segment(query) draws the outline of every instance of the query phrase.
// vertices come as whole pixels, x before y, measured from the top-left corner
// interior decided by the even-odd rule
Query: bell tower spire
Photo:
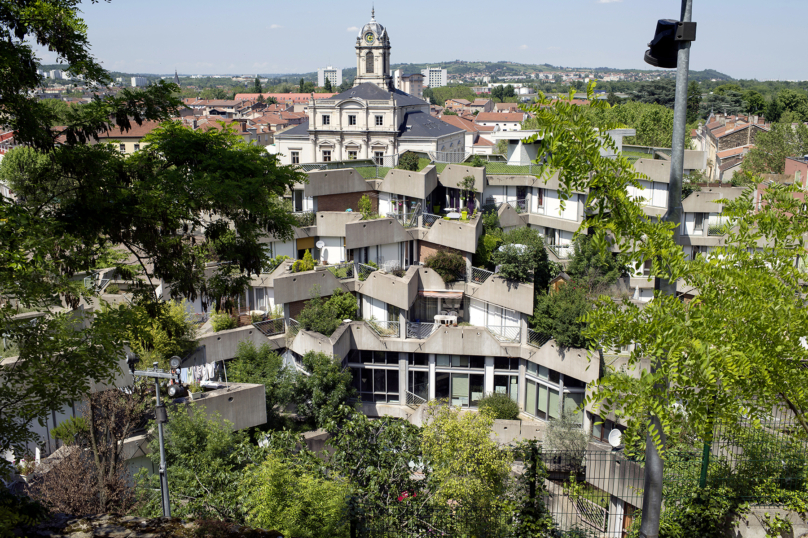
[[[371,12],[371,20],[363,26],[358,35],[356,43],[357,65],[357,73],[353,86],[368,82],[374,83],[385,91],[392,91],[393,86],[390,71],[390,43],[387,30],[375,20],[375,5]]]

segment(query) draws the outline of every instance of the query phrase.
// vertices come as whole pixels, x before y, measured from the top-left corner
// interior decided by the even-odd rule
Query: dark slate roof
[[[391,92],[383,89],[371,82],[366,82],[347,90],[328,99],[338,101],[353,98],[357,98],[367,100],[385,100],[390,99]],[[392,93],[395,100],[395,105],[400,106],[427,105],[427,102],[395,88]]]
[[[282,138],[288,136],[303,136],[308,137],[308,132],[309,126],[308,122],[304,122],[300,124],[284,131],[275,135],[275,138]]]
[[[436,138],[459,132],[463,132],[463,130],[440,120],[420,111],[406,113],[406,115],[399,136],[401,138]]]

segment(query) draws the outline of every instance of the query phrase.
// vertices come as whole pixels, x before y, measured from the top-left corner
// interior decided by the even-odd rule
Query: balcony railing
[[[729,227],[727,223],[718,223],[714,224],[708,224],[708,236],[722,236],[727,234],[729,230]]]
[[[540,333],[529,329],[527,331],[527,344],[536,348],[540,348],[552,339],[552,336],[544,333]]]
[[[423,215],[423,228],[429,228],[437,221],[443,218],[439,215],[424,212]]]
[[[522,213],[527,212],[527,202],[525,198],[520,199],[516,198],[505,198],[504,202],[511,206],[517,213]]]
[[[354,279],[354,263],[346,263],[330,266],[328,266],[328,271],[332,273],[337,279],[342,280],[350,280]]]
[[[520,336],[521,330],[519,326],[494,326],[488,325],[486,327],[496,339],[502,342],[509,342],[516,343],[520,342]]]
[[[365,281],[371,273],[377,271],[378,269],[371,266],[360,263],[356,263],[356,270],[357,276],[359,281]]]
[[[573,251],[573,247],[570,245],[547,245],[548,248],[554,253],[557,258],[561,260],[565,260],[571,258]]]
[[[409,228],[417,226],[419,213],[413,211],[408,212],[395,213],[389,213],[385,216],[396,220],[405,228]]]
[[[316,222],[316,213],[312,210],[307,210],[291,213],[297,222],[297,227],[304,227],[313,226]]]
[[[416,409],[428,401],[426,399],[413,393],[409,391],[406,391],[406,405],[412,409]]]
[[[253,326],[266,336],[273,336],[285,333],[285,327],[284,318],[276,318],[268,320],[253,323]]]
[[[400,336],[400,322],[390,321],[366,320],[367,323],[378,336],[384,338],[391,337],[395,338]]]
[[[292,318],[289,318],[287,324],[287,335],[293,338],[297,335],[300,329],[300,325],[299,322]]]
[[[470,282],[478,284],[482,284],[495,274],[490,271],[476,267],[472,267],[471,276]]]
[[[407,322],[407,333],[406,337],[409,339],[414,339],[425,340],[434,333],[438,326],[436,323],[421,323]]]

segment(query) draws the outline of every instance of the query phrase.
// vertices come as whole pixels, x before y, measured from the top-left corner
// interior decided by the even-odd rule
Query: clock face
[[[373,34],[374,33],[369,32],[365,34],[364,38],[366,42],[366,43],[371,44],[374,42],[375,38]]]

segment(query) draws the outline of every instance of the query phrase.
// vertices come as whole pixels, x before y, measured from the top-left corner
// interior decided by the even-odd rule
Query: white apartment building
[[[131,77],[131,87],[145,87],[147,84],[147,79],[144,77]]]
[[[447,70],[439,67],[428,67],[421,71],[424,78],[424,86],[433,88],[438,87],[442,87],[447,85]]]
[[[318,86],[322,88],[325,84],[325,80],[329,80],[332,86],[335,87],[342,84],[342,69],[329,66],[325,68],[318,68]]]
[[[423,96],[424,78],[422,74],[418,73],[404,74],[403,70],[400,69],[393,71],[393,83],[395,88],[422,100]]]
[[[49,77],[50,79],[59,80],[63,79],[63,71],[56,69],[58,70],[53,70],[49,71]]]

